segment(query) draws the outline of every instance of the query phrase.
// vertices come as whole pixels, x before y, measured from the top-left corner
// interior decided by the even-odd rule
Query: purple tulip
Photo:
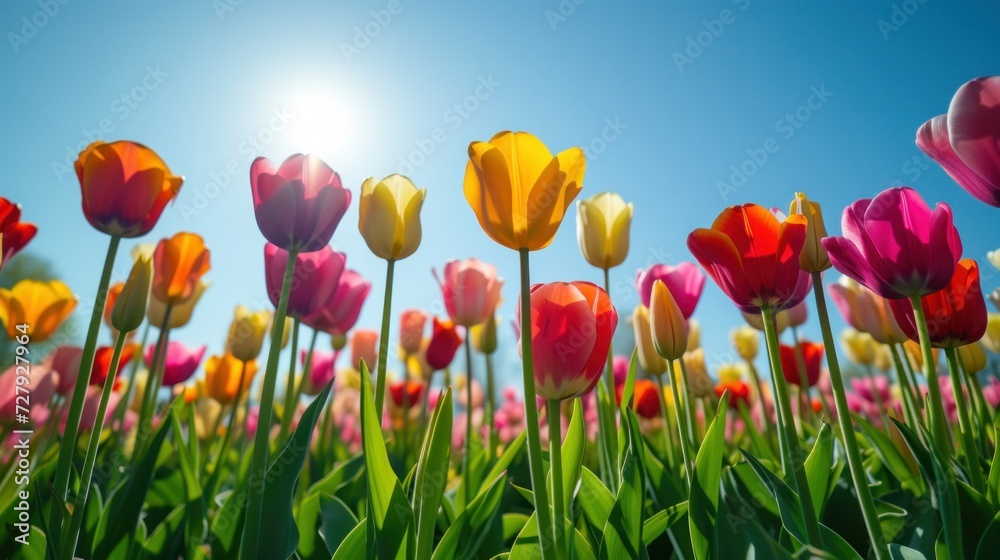
[[[344,335],[354,326],[358,319],[363,304],[371,289],[371,283],[364,279],[359,273],[349,269],[342,272],[336,289],[328,300],[313,313],[303,318],[302,322],[313,329],[331,334]]]
[[[643,305],[649,308],[651,297],[652,289],[656,280],[664,281],[685,319],[690,318],[693,313],[702,293],[705,282],[705,276],[696,264],[689,262],[682,262],[675,266],[664,264],[655,264],[644,270],[639,270],[636,275],[635,284]]]
[[[163,386],[172,386],[186,381],[195,373],[207,350],[207,346],[203,345],[199,348],[190,348],[178,341],[170,341],[167,345],[164,364]],[[151,366],[154,357],[155,345],[149,345],[143,355],[147,366]]]
[[[297,254],[289,296],[287,312],[288,316],[300,319],[317,311],[328,301],[337,289],[345,268],[346,256],[342,253],[334,252],[328,245],[317,251]],[[274,307],[278,306],[281,292],[284,273],[290,253],[268,242],[264,249],[266,286],[269,297]]]

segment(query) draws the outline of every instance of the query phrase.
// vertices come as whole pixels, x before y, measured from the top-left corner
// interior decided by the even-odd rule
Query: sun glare
[[[343,97],[330,92],[318,91],[307,91],[293,96],[289,104],[291,116],[286,139],[293,151],[318,154],[328,157],[335,155],[342,155],[344,151],[350,148],[349,140],[356,134],[356,108]]]

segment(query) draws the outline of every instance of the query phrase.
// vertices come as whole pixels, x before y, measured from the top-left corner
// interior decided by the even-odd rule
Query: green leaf
[[[216,514],[213,520],[211,530],[212,534],[211,547],[213,558],[234,558],[238,556],[244,522],[248,488],[246,477],[242,477],[234,488],[224,500],[222,506]]]
[[[563,466],[562,470],[563,486],[563,495],[565,499],[564,511],[568,512],[572,511],[571,505],[580,477],[587,440],[585,432],[581,399],[574,399],[573,411],[563,444],[562,451]]]
[[[638,558],[646,554],[645,547],[642,541],[642,514],[645,492],[645,478],[642,460],[644,456],[643,441],[638,422],[631,409],[626,409],[622,426],[624,451],[622,457],[621,484],[604,530],[604,537],[601,542],[599,552],[601,559]]]
[[[647,481],[651,488],[654,507],[664,509],[686,500],[686,496],[683,494],[675,475],[667,470],[653,452],[650,446],[644,446],[645,452],[645,459],[644,463]]]
[[[833,438],[831,426],[824,422],[817,436],[813,448],[804,464],[810,494],[816,509],[817,520],[822,520],[822,512],[826,502],[833,457]]]
[[[993,517],[984,531],[976,549],[975,560],[993,560],[996,556],[998,550],[1000,550],[1000,514]]]
[[[381,559],[406,558],[414,555],[413,522],[413,510],[398,479],[389,462],[380,420],[376,411],[370,376],[366,365],[361,365],[361,393],[362,443],[368,488],[367,497],[368,508],[366,520],[366,557]]]
[[[180,557],[178,547],[181,542],[180,538],[183,534],[180,529],[185,518],[185,504],[176,507],[150,534],[143,545],[143,554],[142,558],[151,560],[161,558]]]
[[[451,448],[452,424],[452,394],[450,386],[438,401],[430,420],[417,463],[412,505],[415,514],[416,536],[416,559],[421,560],[430,558],[432,553],[435,527],[441,502],[447,482]]]
[[[615,497],[603,484],[595,474],[586,467],[583,466],[578,501],[586,519],[594,528],[597,533],[602,533],[615,503]]]
[[[335,496],[323,494],[319,496],[320,506],[320,512],[322,520],[319,532],[329,554],[335,552],[349,535],[351,531],[359,522],[355,515],[345,503]]]
[[[510,467],[513,461],[521,452],[524,449],[526,440],[526,431],[521,431],[507,446],[504,451],[484,477],[484,480],[494,480]]]
[[[889,544],[890,557],[894,560],[930,560],[923,553],[908,547],[894,543]]]
[[[527,515],[520,513],[506,513],[502,515],[503,540],[506,542],[516,537],[523,529],[529,518]]]
[[[914,472],[910,465],[886,433],[874,427],[871,423],[857,415],[852,415],[871,444],[876,454],[889,471],[904,487],[913,491],[919,495],[925,492],[923,481],[917,472]]]
[[[996,439],[1000,432],[1000,418],[999,416],[997,422],[994,426],[994,440],[996,443],[989,473],[987,488],[987,497],[994,506],[1000,507],[1000,439]]]
[[[716,547],[716,526],[721,478],[727,406],[725,398],[719,404],[716,415],[706,432],[706,438],[696,457],[691,489],[688,501],[689,507],[689,531],[693,550],[696,560],[714,558],[714,551]]]
[[[432,557],[435,560],[449,560],[454,558],[469,559],[474,558],[488,531],[493,522],[499,519],[500,511],[499,507],[507,477],[503,474],[488,484],[484,492],[480,493],[459,516],[449,529],[445,532]]]
[[[643,540],[645,545],[649,546],[652,542],[666,531],[670,527],[685,517],[688,510],[688,504],[686,501],[661,511],[649,517],[644,521],[643,528]]]
[[[826,551],[832,553],[832,557],[836,560],[863,560],[862,556],[845,540],[837,533],[821,523],[819,526],[821,538],[823,542]]]
[[[361,558],[365,558],[366,550],[366,535],[368,527],[367,521],[362,521],[356,526],[355,526],[337,549],[335,554],[332,556],[332,560],[353,560]]]
[[[638,349],[635,349],[632,354],[628,372],[623,388],[620,406],[620,414],[623,422],[632,399],[636,377]],[[622,444],[620,440],[619,447],[620,449]]]
[[[765,485],[778,504],[779,514],[783,525],[790,535],[800,543],[808,542],[804,524],[803,514],[798,496],[791,488],[750,454],[741,450],[744,458]]]
[[[185,541],[187,545],[187,550],[192,550],[203,541],[206,528],[205,518],[206,510],[199,478],[195,464],[196,458],[191,455],[191,451],[183,437],[183,430],[178,416],[175,414],[170,416],[173,424],[173,437],[181,473],[184,484],[186,526],[185,531]],[[190,432],[189,439],[197,439],[194,432]]]
[[[532,513],[515,541],[506,560],[536,560],[541,559],[541,550],[537,531],[538,525],[534,512]],[[590,544],[584,536],[572,526],[570,521],[566,518],[567,535],[572,535],[573,539],[572,544],[575,560],[596,560],[597,558]],[[503,557],[502,553],[493,559]]]

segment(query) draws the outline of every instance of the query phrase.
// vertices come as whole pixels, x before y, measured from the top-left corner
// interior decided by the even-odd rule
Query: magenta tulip
[[[933,212],[916,191],[907,187],[887,189],[872,199],[858,200],[844,210],[842,221],[843,236],[832,236],[821,240],[833,264],[839,271],[887,299],[897,299],[933,293],[948,285],[962,252],[962,243],[954,226],[950,207],[944,203],[938,203]]]
[[[352,193],[343,187],[340,176],[318,157],[310,154],[293,154],[278,167],[266,158],[258,157],[251,165],[250,178],[255,214],[259,229],[268,241],[287,251],[304,252],[319,251],[328,245],[333,234],[350,203]]]
[[[333,295],[338,288],[340,280],[345,268],[346,257],[343,253],[335,252],[327,245],[320,250],[297,255],[289,294],[287,312],[288,316],[300,319],[318,311]],[[289,255],[288,251],[269,243],[265,247],[265,271],[267,292],[273,305],[277,308],[280,298],[284,273]]]
[[[635,280],[636,289],[644,306],[649,307],[651,299],[652,288],[656,280],[662,280],[674,298],[685,319],[690,318],[693,313],[702,293],[706,278],[697,265],[690,262],[682,262],[675,266],[664,264],[654,264],[647,269],[638,271]]]
[[[964,84],[955,94],[946,115],[940,115],[924,123],[917,132],[916,145],[932,158],[963,188],[978,200],[995,207],[1000,207],[1000,76],[978,78]]]
[[[315,395],[333,379],[335,374],[335,370],[334,366],[340,351],[326,352],[319,350],[314,350],[311,358],[310,371],[305,372],[303,387],[303,392],[309,395]],[[300,361],[304,367],[308,355],[307,351],[303,350],[300,353]]]
[[[437,278],[439,283],[446,308],[452,320],[458,325],[469,327],[485,322],[494,313],[499,302],[503,279],[498,277],[496,267],[473,258],[464,261],[450,260],[445,265],[442,278]]]
[[[69,394],[73,391],[80,367],[80,362],[82,357],[83,349],[79,347],[62,345],[58,347],[46,358],[45,362],[47,366],[59,373],[59,383],[56,390],[57,393],[64,396]]]
[[[59,373],[46,364],[31,364],[27,378],[29,383],[25,388],[29,390],[28,398],[29,402],[24,402],[25,395],[17,391],[19,377],[23,377],[24,368],[12,365],[0,375],[0,422],[0,426],[22,429],[38,426],[47,419],[50,411],[49,404],[61,383]],[[22,414],[28,417],[29,422],[21,422],[20,418]]]
[[[362,306],[370,291],[371,284],[355,271],[349,269],[344,271],[340,277],[337,287],[330,298],[316,311],[302,319],[303,323],[316,330],[334,335],[345,335],[357,322]]]
[[[203,345],[198,348],[190,348],[178,341],[170,341],[167,345],[164,363],[163,378],[162,386],[172,386],[186,381],[195,373],[207,350],[207,346]],[[151,366],[153,361],[155,345],[149,345],[144,354],[144,359],[147,366]]]

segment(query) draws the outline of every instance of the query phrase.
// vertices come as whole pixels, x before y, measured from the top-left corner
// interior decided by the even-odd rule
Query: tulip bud
[[[987,329],[985,334],[981,341],[984,346],[993,353],[1000,354],[1000,313],[990,313],[988,316]]]
[[[845,353],[849,360],[859,365],[870,366],[875,362],[875,343],[872,337],[867,333],[863,333],[851,328],[845,328],[841,335],[841,342]]]
[[[347,342],[347,338],[346,334],[337,333],[333,333],[331,336],[331,346],[334,351],[339,351],[346,347]]]
[[[701,347],[686,353],[683,355],[683,363],[687,373],[688,379],[688,388],[694,397],[699,398],[708,397],[714,394],[714,385],[709,376],[705,361],[704,351]]]
[[[650,313],[648,308],[640,304],[635,309],[632,316],[632,322],[639,363],[643,370],[652,375],[661,375],[667,371],[667,362],[657,353],[653,339],[650,324]]]
[[[419,246],[421,239],[420,211],[426,195],[426,189],[419,189],[406,177],[396,173],[378,181],[368,177],[362,184],[359,206],[359,230],[371,251],[380,258],[388,260],[401,260],[413,254]]]
[[[270,312],[264,311],[251,312],[248,308],[241,305],[236,307],[234,319],[231,325],[227,342],[227,350],[239,360],[246,361],[253,360],[259,355],[270,320]]]
[[[285,349],[289,341],[290,334],[293,321],[286,320],[283,325],[283,329],[281,335],[280,349]],[[274,322],[276,318],[276,314],[272,314],[270,324],[268,328],[268,333],[273,334],[274,328]]]
[[[193,295],[188,299],[180,303],[170,306],[169,322],[165,325],[172,330],[185,326],[191,319],[195,306],[211,283],[205,280],[200,280],[195,288]],[[146,317],[152,325],[159,327],[163,326],[167,319],[166,314],[167,304],[153,293],[150,293],[146,313]]]
[[[597,194],[590,198],[578,202],[577,224],[578,240],[583,257],[593,266],[604,269],[609,269],[622,263],[626,258],[629,248],[629,231],[633,214],[633,204],[625,202],[618,194],[606,192]]]
[[[827,235],[822,216],[820,205],[815,202],[809,201],[804,193],[796,193],[795,197],[790,206],[789,215],[804,215],[807,221],[806,238],[799,255],[800,268],[807,272],[816,272],[829,269],[832,265],[827,253],[821,242]]]
[[[497,320],[495,315],[491,315],[486,321],[470,328],[470,334],[474,348],[479,352],[486,355],[492,354],[497,348]]]
[[[696,319],[692,318],[687,320],[687,343],[686,352],[692,352],[699,348],[700,348],[700,324]]]
[[[142,324],[146,311],[152,275],[151,260],[140,258],[134,264],[111,313],[111,324],[117,331],[127,333],[135,330]]]
[[[747,361],[752,361],[756,358],[759,348],[759,332],[752,327],[748,326],[743,326],[732,330],[730,336],[734,348],[741,358]]]
[[[668,360],[675,360],[682,357],[687,347],[687,324],[680,310],[665,283],[661,280],[657,280],[654,285],[651,297],[650,312],[650,327],[657,352],[664,358]]]
[[[984,370],[986,367],[987,360],[983,346],[978,342],[962,346],[957,348],[959,358],[963,367],[968,375],[972,375]]]

